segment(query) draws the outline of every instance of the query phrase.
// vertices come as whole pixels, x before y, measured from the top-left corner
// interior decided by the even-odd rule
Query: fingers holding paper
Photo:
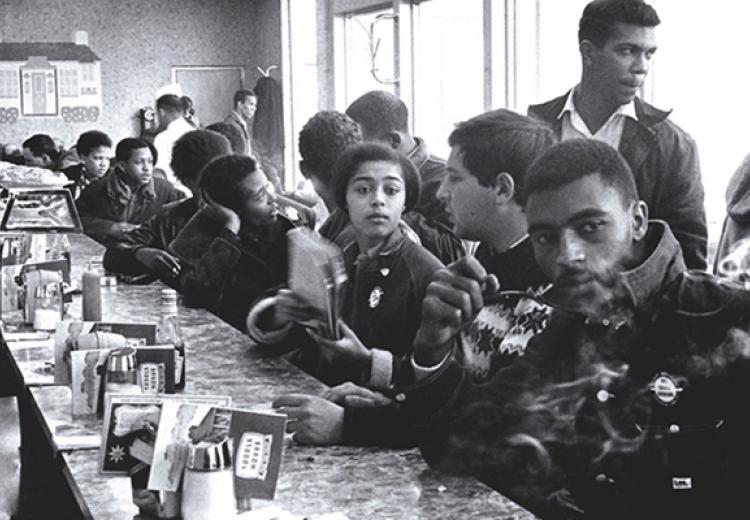
[[[334,340],[325,338],[313,331],[309,331],[310,336],[320,345],[323,355],[330,358],[343,357],[362,363],[371,363],[371,352],[361,341],[351,328],[339,319],[338,324],[340,339]]]

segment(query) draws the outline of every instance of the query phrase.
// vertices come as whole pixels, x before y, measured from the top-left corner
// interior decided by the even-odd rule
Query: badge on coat
[[[672,406],[678,401],[680,394],[684,389],[684,378],[679,378],[666,372],[660,372],[653,379],[649,386],[649,390],[653,392],[654,396],[658,403],[664,406]]]
[[[369,307],[372,309],[376,308],[380,304],[383,294],[383,289],[379,286],[375,286],[371,292],[369,296]]]

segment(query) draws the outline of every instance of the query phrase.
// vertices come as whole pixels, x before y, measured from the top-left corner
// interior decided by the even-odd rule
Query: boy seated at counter
[[[179,260],[167,251],[167,247],[199,207],[198,185],[203,167],[213,158],[231,153],[230,143],[223,135],[207,130],[194,130],[180,137],[174,145],[171,166],[178,179],[196,195],[164,206],[151,218],[141,225],[123,235],[120,240],[110,243],[104,256],[104,266],[108,271],[124,275],[129,280],[143,282],[158,278],[170,285],[175,285],[181,268]]]
[[[287,243],[286,232],[295,227],[290,221],[279,214],[273,186],[251,156],[229,155],[213,159],[204,169],[200,184],[205,204],[184,227],[169,247],[184,265],[178,280],[180,290],[188,303],[205,307],[238,329],[245,330],[245,319],[252,303],[271,287],[285,283],[287,275]]]
[[[92,129],[80,135],[75,146],[61,161],[64,162],[65,157],[75,162],[75,164],[63,168],[62,172],[73,184],[70,188],[75,198],[93,181],[105,176],[109,170],[112,150],[112,141],[106,133]]]
[[[155,151],[150,143],[138,138],[126,138],[118,143],[116,150],[116,165],[108,175],[91,183],[81,194],[76,203],[85,233],[99,242],[104,244],[111,240],[123,239],[125,233],[151,218],[164,205],[184,198],[183,194],[164,179],[153,176],[153,167],[155,160]]]

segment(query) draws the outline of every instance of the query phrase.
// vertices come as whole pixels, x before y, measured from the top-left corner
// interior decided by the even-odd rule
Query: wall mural
[[[102,107],[100,60],[88,45],[88,34],[84,31],[76,31],[73,42],[44,43],[22,42],[0,42],[0,124],[13,124],[20,118],[60,117],[66,122],[93,122],[98,120]]]

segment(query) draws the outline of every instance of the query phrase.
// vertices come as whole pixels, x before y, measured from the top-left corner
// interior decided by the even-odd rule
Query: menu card
[[[137,464],[142,461],[151,464],[165,459],[166,452],[156,452],[155,445],[157,433],[160,428],[162,410],[165,403],[188,403],[192,405],[209,405],[227,407],[231,405],[231,398],[226,396],[182,395],[145,395],[107,394],[106,399],[101,443],[99,455],[99,472],[105,474],[126,474]],[[170,414],[179,410],[172,404],[168,408]],[[175,419],[168,421],[173,428],[177,416],[175,412]],[[152,460],[142,460],[152,453]]]
[[[287,232],[289,255],[289,265],[288,284],[290,289],[306,299],[313,308],[317,309],[320,321],[323,325],[322,335],[332,339],[339,339],[339,333],[337,325],[342,290],[347,278],[340,250],[333,244],[316,234],[305,228],[296,228]]]

